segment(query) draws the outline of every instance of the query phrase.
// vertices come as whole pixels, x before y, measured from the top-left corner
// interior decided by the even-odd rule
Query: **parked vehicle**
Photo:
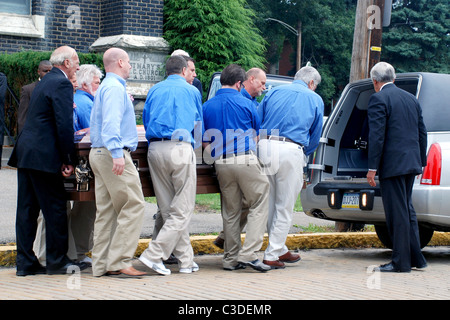
[[[258,100],[262,99],[268,91],[280,85],[290,84],[293,80],[293,77],[283,76],[279,75],[267,74],[266,77],[267,78],[266,85],[266,90],[264,90],[261,96]],[[220,78],[221,72],[217,72],[212,75],[208,92],[207,96],[207,100],[208,100],[215,96],[216,92],[221,88]]]
[[[307,185],[301,194],[302,205],[306,214],[314,217],[336,221],[363,224],[374,224],[377,235],[386,247],[392,247],[385,223],[385,216],[380,193],[379,185],[372,187],[367,183],[366,176],[368,169],[368,130],[367,117],[368,101],[374,91],[371,79],[365,79],[347,85],[324,126],[320,144],[316,151],[315,156],[310,158],[307,171]],[[415,73],[397,74],[395,85],[413,94],[418,98],[422,108],[424,121],[428,132],[428,161],[422,175],[417,176],[413,190],[413,203],[416,210],[422,247],[430,241],[434,231],[450,231],[450,74]]]

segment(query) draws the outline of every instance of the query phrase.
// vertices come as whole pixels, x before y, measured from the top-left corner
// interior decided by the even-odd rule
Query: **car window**
[[[290,84],[293,80],[294,79],[289,77],[277,76],[268,74],[267,77],[266,86],[266,90],[264,91],[263,92],[261,96],[256,99],[260,102],[267,92],[272,89],[278,86],[283,85]],[[208,100],[215,96],[216,92],[221,88],[220,79],[220,73],[217,73],[213,75],[213,79],[211,80],[207,98]]]

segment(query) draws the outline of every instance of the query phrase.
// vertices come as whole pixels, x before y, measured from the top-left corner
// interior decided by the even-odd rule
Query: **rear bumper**
[[[315,185],[311,184],[301,191],[301,200],[303,209],[306,214],[317,218],[338,221],[356,222],[367,224],[377,224],[385,222],[385,215],[380,192],[379,187],[371,187],[367,184],[361,183],[319,183]],[[417,216],[418,222],[439,231],[450,231],[450,196],[450,187],[420,185],[416,183],[413,190],[413,203]],[[346,208],[334,209],[329,206],[329,194],[330,190],[338,190],[342,193],[349,192],[359,192],[362,190],[372,190],[374,193],[373,210],[362,210],[358,208]]]
[[[380,192],[378,187],[371,187],[366,183],[321,183],[314,185],[309,185],[301,192],[301,200],[303,209],[306,214],[315,217],[329,220],[355,222],[369,224],[384,223],[385,217]],[[338,191],[341,197],[346,193],[358,193],[362,191],[371,191],[373,195],[373,203],[372,210],[363,210],[359,208],[343,208],[339,205],[334,208],[330,207],[330,191]]]

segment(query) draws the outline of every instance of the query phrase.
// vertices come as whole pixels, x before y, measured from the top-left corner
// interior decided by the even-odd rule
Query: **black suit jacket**
[[[39,82],[40,81],[36,81],[36,82],[31,83],[22,87],[21,95],[20,100],[18,111],[18,132],[19,134],[22,130],[24,126],[28,109],[29,104],[31,97],[31,95],[34,89]]]
[[[373,94],[369,101],[368,113],[369,127],[369,169],[377,169],[378,173],[380,179],[409,174],[418,174],[422,173],[422,167],[426,166],[427,136],[427,131],[422,116],[422,110],[418,101],[413,95],[399,88],[393,84],[387,84],[380,92]]]
[[[47,172],[56,173],[60,173],[62,164],[73,164],[72,162],[75,157],[74,153],[73,130],[73,87],[71,83],[60,69],[53,68],[36,86],[31,97],[27,113],[27,120],[23,129],[19,135],[14,149],[8,164],[13,167],[38,170]]]

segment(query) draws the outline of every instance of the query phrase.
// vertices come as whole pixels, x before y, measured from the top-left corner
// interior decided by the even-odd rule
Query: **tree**
[[[196,61],[197,74],[202,83],[206,84],[213,72],[220,71],[227,65],[231,63],[240,64],[245,70],[254,67],[264,67],[265,41],[253,23],[254,11],[244,7],[246,0],[207,0],[166,0],[164,8],[164,37],[174,49],[182,49],[188,52]]]
[[[449,49],[450,43],[450,5],[448,0],[398,0],[393,2],[393,8],[390,27],[383,31],[383,44],[382,59],[393,64],[398,72],[416,71],[449,73],[450,69],[449,65],[450,57]]]
[[[257,25],[262,31],[269,43],[267,60],[271,62],[279,61],[281,50],[285,39],[289,40],[293,48],[297,47],[297,37],[285,29],[279,24],[265,20],[270,17],[284,22],[295,28],[301,21],[302,29],[302,58],[301,65],[305,66],[308,61],[322,74],[322,83],[317,90],[324,100],[326,106],[330,107],[332,99],[337,99],[343,88],[348,83],[350,68],[356,5],[356,0],[317,0],[313,1],[303,0],[248,0],[249,6],[259,13]],[[294,66],[296,53],[290,58]],[[295,74],[296,70],[292,70],[291,75]]]

